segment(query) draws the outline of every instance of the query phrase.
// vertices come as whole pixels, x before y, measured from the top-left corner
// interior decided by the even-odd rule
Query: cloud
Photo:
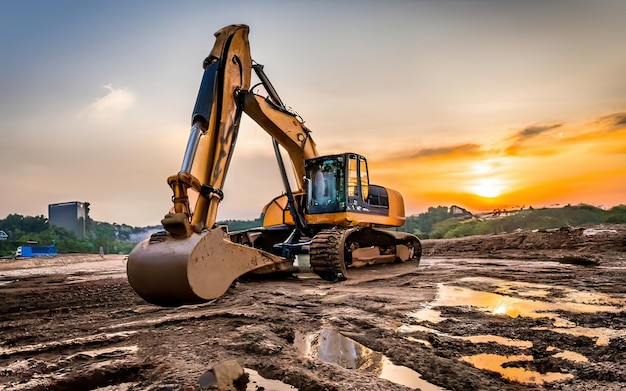
[[[626,126],[626,112],[617,112],[619,113],[614,113],[600,118],[595,122],[608,131],[612,131],[620,129]]]
[[[480,145],[472,143],[464,143],[466,144],[461,144],[449,146],[432,148],[427,148],[421,149],[415,152],[409,152],[400,157],[402,159],[437,158],[446,158],[456,156],[460,156],[477,155],[482,153]]]
[[[559,145],[563,148],[571,148],[577,146],[585,146],[594,148],[598,151],[603,150],[609,154],[622,153],[624,144],[626,140],[626,113],[622,112],[615,113],[600,117],[592,121],[580,124],[573,123],[565,127],[563,134],[559,139]]]
[[[616,120],[615,124],[618,126],[621,126],[626,125],[626,113],[617,113],[619,114],[614,114],[613,118],[617,119]]]
[[[443,145],[395,152],[394,154],[381,157],[375,160],[386,161],[396,161],[400,160],[409,163],[414,160],[460,160],[468,158],[511,157],[544,157],[558,155],[577,148],[593,148],[596,153],[612,155],[624,153],[625,149],[623,141],[626,136],[626,112],[617,112],[596,118],[588,122],[561,122],[533,124],[520,129],[510,135],[492,141],[491,145],[481,144],[468,142],[451,145]]]
[[[505,150],[505,154],[510,156],[517,155],[525,142],[549,131],[562,127],[564,123],[554,123],[550,124],[537,124],[529,126],[519,131],[509,138],[514,140]],[[542,150],[542,154],[546,154],[546,150]],[[548,155],[552,152],[547,152]]]
[[[522,156],[520,155],[529,156],[548,156],[556,154],[557,152],[556,148],[551,144],[538,146],[537,145],[531,146],[523,145],[523,143],[515,143],[510,145],[504,149],[504,155],[509,156]]]
[[[555,123],[557,124],[534,125],[529,126],[518,132],[515,137],[516,139],[521,140],[533,137],[540,134],[553,129],[561,127],[563,123]]]
[[[117,118],[124,112],[133,106],[136,100],[135,96],[131,91],[123,89],[115,89],[110,83],[102,86],[104,88],[109,91],[106,95],[98,98],[78,114],[80,119],[85,118],[100,121]]]

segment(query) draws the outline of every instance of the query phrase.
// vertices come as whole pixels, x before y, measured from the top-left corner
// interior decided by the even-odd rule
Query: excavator
[[[353,152],[320,156],[309,130],[300,116],[285,106],[264,71],[264,67],[252,61],[248,38],[249,26],[239,24],[225,27],[215,33],[215,45],[203,63],[204,71],[192,116],[192,124],[180,171],[166,179],[172,191],[173,206],[161,222],[164,228],[136,245],[128,256],[127,275],[129,283],[139,296],[150,303],[162,306],[176,306],[203,302],[220,297],[241,277],[248,274],[291,273],[299,269],[294,264],[307,258],[311,270],[325,281],[343,281],[348,277],[347,269],[375,264],[412,261],[419,265],[422,250],[419,239],[413,235],[388,229],[404,225],[405,216],[403,199],[400,192],[369,183],[368,167],[366,158]],[[224,197],[223,188],[236,141],[243,112],[270,135],[285,191],[265,205],[262,212],[262,227],[229,233],[228,227],[216,225],[218,206]],[[293,174],[290,179],[281,148],[289,157]],[[251,87],[253,70],[260,82]],[[268,96],[254,93],[262,86]]]

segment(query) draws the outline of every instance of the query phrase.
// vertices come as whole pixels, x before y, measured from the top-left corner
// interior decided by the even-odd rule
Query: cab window
[[[340,156],[332,156],[313,160],[307,162],[307,175],[308,179],[307,188],[308,199],[307,203],[310,210],[324,211],[326,212],[335,211],[345,207],[344,170],[343,158]]]
[[[348,197],[355,197],[359,195],[358,186],[359,183],[357,159],[356,156],[350,156],[349,159],[348,185]]]
[[[359,162],[359,171],[361,190],[361,194],[363,202],[367,202],[369,195],[369,184],[367,167],[367,163],[365,159],[361,158]]]

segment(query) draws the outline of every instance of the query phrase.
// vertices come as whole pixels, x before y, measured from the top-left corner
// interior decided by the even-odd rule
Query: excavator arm
[[[309,130],[296,116],[270,100],[261,96],[248,92],[243,95],[243,110],[250,117],[287,151],[293,164],[297,185],[300,190],[304,188],[305,166],[305,160],[319,156],[315,143],[311,137]]]
[[[168,178],[168,182],[174,193],[174,210],[164,218],[163,225],[173,237],[180,238],[189,237],[192,232],[200,233],[205,227],[211,228],[215,224],[218,206],[223,196],[222,190],[238,133],[241,110],[237,103],[237,95],[240,91],[249,89],[251,72],[251,60],[248,39],[248,27],[243,25],[233,25],[222,29],[215,34],[216,40],[215,45],[203,64],[204,72],[192,118],[192,126],[180,172]],[[198,192],[199,196],[192,215],[187,191],[190,187]]]
[[[252,64],[247,36],[249,27],[242,25],[232,25],[217,32],[215,46],[203,64],[205,70],[192,117],[192,127],[180,172],[168,178],[168,182],[174,193],[174,212],[167,215],[163,222],[166,230],[176,237],[187,237],[193,232],[200,232],[205,228],[211,228],[215,224],[218,206],[223,197],[222,189],[235,145],[242,111],[255,121],[279,144],[286,150],[293,165],[298,190],[304,189],[305,161],[318,156],[316,145],[310,135],[310,131],[296,115],[287,110],[259,64]],[[270,95],[267,99],[249,90],[252,68]],[[192,215],[187,192],[190,187],[200,194]]]
[[[308,130],[296,115],[286,110],[259,64],[252,65],[248,40],[249,27],[243,25],[232,25],[218,31],[213,49],[203,63],[204,71],[192,117],[192,125],[180,171],[166,180],[173,191],[173,209],[161,220],[166,231],[155,234],[137,245],[129,255],[127,266],[127,276],[132,287],[146,301],[160,305],[177,305],[203,301],[221,296],[236,278],[255,269],[264,268],[279,270],[290,260],[265,251],[231,242],[227,233],[221,227],[215,227],[218,206],[224,195],[222,190],[236,141],[241,116],[244,112],[257,122],[290,156],[299,190],[304,189],[305,160],[319,155]],[[251,74],[253,67],[271,98],[265,98],[250,91]],[[193,188],[199,195],[193,209],[190,204],[188,190]]]

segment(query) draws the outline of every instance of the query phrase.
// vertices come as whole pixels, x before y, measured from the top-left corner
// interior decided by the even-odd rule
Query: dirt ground
[[[241,280],[222,297],[203,305],[163,308],[147,304],[136,296],[126,279],[124,255],[63,255],[47,258],[0,261],[0,390],[198,390],[205,386],[206,372],[215,364],[234,358],[248,373],[247,390],[533,390],[626,390],[626,225],[610,225],[528,233],[516,233],[447,240],[424,240],[424,255],[418,268],[414,262],[350,270],[349,281],[331,284],[305,272],[288,279]]]

